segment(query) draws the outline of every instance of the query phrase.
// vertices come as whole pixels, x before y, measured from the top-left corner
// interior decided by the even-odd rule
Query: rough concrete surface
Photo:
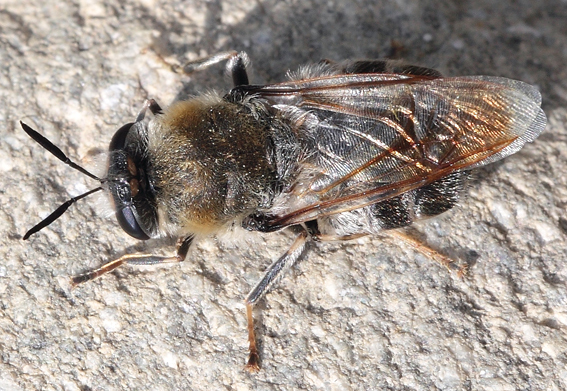
[[[567,272],[565,267],[567,232],[567,110],[567,2],[556,0],[483,1],[469,2],[438,0],[278,1],[274,0],[238,1],[26,1],[0,0],[0,117],[2,185],[0,195],[0,390],[567,390]],[[523,80],[540,88],[549,123],[544,135],[517,154],[478,172],[459,208],[415,226],[428,245],[470,266],[468,276],[460,278],[405,245],[381,237],[318,245],[261,304],[259,331],[263,370],[254,376],[242,370],[248,349],[243,298],[265,269],[293,240],[283,232],[232,243],[211,238],[196,244],[185,263],[166,267],[126,267],[71,291],[68,278],[131,251],[172,252],[172,241],[162,240],[140,244],[122,232],[100,196],[82,200],[54,224],[24,243],[21,235],[67,199],[97,185],[55,159],[26,136],[17,123],[23,119],[89,168],[119,126],[134,119],[145,98],[153,97],[163,104],[213,88],[227,90],[231,86],[219,65],[189,77],[173,73],[159,58],[181,62],[228,49],[247,50],[253,63],[250,74],[254,84],[282,81],[286,70],[321,59],[397,57],[453,75],[489,74]]]

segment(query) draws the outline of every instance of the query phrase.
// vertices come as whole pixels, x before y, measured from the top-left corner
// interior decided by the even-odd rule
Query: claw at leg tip
[[[252,373],[256,373],[260,371],[259,358],[258,354],[256,353],[250,353],[250,355],[247,363],[244,368],[247,372]]]

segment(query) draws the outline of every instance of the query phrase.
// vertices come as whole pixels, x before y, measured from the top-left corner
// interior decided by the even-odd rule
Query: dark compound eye
[[[118,130],[116,132],[112,138],[109,147],[109,151],[123,150],[125,145],[125,141],[130,129],[134,124],[135,123],[129,123],[123,126]]]
[[[116,217],[122,229],[131,236],[137,239],[142,240],[150,239],[150,236],[146,233],[138,222],[139,218],[136,207],[133,202],[130,184],[125,180],[118,180],[110,183],[110,189],[116,209]]]
[[[138,185],[137,175],[143,173],[139,171],[132,156],[136,153],[126,146],[132,144],[132,140],[130,132],[135,123],[129,123],[117,130],[111,141],[109,146],[110,156],[108,176],[108,186],[113,198],[116,211],[116,217],[121,227],[126,233],[135,238],[141,240],[151,239],[144,227],[150,230],[155,225],[152,220],[141,218],[140,214],[139,207],[144,211],[145,204],[140,202],[139,198],[149,197],[146,193],[142,194]]]
[[[146,234],[138,223],[134,212],[132,207],[128,206],[116,212],[118,222],[123,230],[131,236],[137,239],[142,240],[147,240],[151,238]]]

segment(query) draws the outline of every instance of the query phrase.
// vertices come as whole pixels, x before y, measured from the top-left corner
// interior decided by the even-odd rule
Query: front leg
[[[142,121],[145,117],[146,112],[149,108],[153,115],[161,114],[163,112],[162,109],[157,102],[153,99],[147,99],[144,105],[138,114],[137,119],[136,117],[136,122],[138,122]]]
[[[249,81],[247,73],[246,68],[250,61],[247,54],[245,52],[241,52],[229,58],[226,66],[226,70],[232,77],[234,87],[245,85],[249,85]]]
[[[182,66],[177,66],[171,65],[173,70],[177,72],[181,71],[186,74],[191,74],[194,72],[202,70],[223,61],[227,61],[226,68],[226,72],[231,76],[235,87],[249,84],[249,81],[246,68],[250,61],[248,56],[245,52],[227,51],[190,61]]]
[[[168,263],[178,262],[182,262],[186,257],[195,236],[189,236],[187,237],[178,239],[177,244],[176,256],[160,256],[149,254],[127,254],[115,260],[108,262],[99,268],[83,274],[75,276],[71,278],[71,285],[74,287],[82,283],[93,280],[111,271],[124,264],[124,263],[136,265],[148,265]]]

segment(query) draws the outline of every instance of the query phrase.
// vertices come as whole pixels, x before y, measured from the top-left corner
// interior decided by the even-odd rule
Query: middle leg
[[[253,307],[258,301],[268,293],[273,286],[281,280],[287,270],[291,268],[305,252],[307,242],[309,238],[309,234],[306,230],[302,230],[295,240],[291,247],[276,261],[267,270],[263,277],[248,295],[245,301],[246,305],[248,328],[249,352],[249,357],[245,369],[250,372],[257,372],[260,368],[260,361],[256,341],[254,328]]]

